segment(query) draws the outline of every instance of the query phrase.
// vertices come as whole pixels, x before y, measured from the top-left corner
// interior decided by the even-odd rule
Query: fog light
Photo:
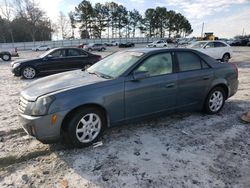
[[[55,114],[51,116],[51,121],[52,125],[56,124],[57,118],[57,116]]]

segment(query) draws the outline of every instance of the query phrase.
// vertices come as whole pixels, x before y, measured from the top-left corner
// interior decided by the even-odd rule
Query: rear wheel
[[[11,59],[11,55],[9,54],[5,54],[2,56],[2,60],[5,61],[10,61]]]
[[[226,54],[224,54],[222,58],[222,62],[228,62],[230,58],[230,56],[227,52]]]
[[[22,77],[26,79],[31,79],[35,78],[36,74],[36,70],[32,67],[26,66],[28,67],[23,68],[22,71]]]
[[[98,140],[106,125],[106,123],[104,115],[101,111],[95,108],[82,108],[75,112],[75,113],[71,118],[69,121],[67,129],[67,136],[72,145],[76,147],[81,147],[88,146],[97,141]]]
[[[224,90],[220,87],[216,87],[210,91],[205,102],[205,104],[204,108],[206,113],[211,114],[215,114],[219,112],[223,107],[225,102],[225,97],[226,95]]]

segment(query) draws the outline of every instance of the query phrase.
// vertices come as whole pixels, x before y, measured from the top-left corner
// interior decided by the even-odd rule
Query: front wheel
[[[31,79],[35,78],[36,74],[36,70],[32,67],[28,67],[30,66],[23,68],[22,73],[22,77],[26,79]]]
[[[10,61],[11,59],[11,55],[9,54],[5,54],[2,56],[2,60],[5,61]]]
[[[73,115],[69,121],[67,129],[67,134],[68,138],[72,145],[76,147],[81,147],[88,146],[97,141],[98,140],[106,125],[105,117],[103,113],[99,110],[95,108],[81,108]]]
[[[211,114],[215,114],[219,112],[223,107],[225,102],[225,91],[220,87],[216,87],[210,91],[205,102],[204,108],[206,113]]]

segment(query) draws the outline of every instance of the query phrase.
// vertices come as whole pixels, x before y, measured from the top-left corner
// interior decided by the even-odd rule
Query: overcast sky
[[[246,34],[250,34],[250,0],[114,0],[114,2],[124,5],[128,10],[136,9],[142,13],[142,15],[147,8],[153,8],[157,6],[164,6],[169,10],[173,10],[182,14],[187,17],[191,24],[194,31],[191,36],[201,36],[201,31],[202,23],[205,22],[204,32],[214,32],[215,35],[221,37],[232,37],[239,34],[243,34],[243,28]],[[66,14],[81,2],[81,0],[37,0],[40,4],[41,7],[45,10],[52,21],[56,21],[60,10]],[[108,1],[106,0],[92,0],[90,1],[93,5],[97,2],[103,3]]]

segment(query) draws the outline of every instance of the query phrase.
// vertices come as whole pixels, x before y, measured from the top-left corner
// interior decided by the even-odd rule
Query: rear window
[[[201,65],[200,61],[201,62],[199,57],[193,53],[189,52],[177,52],[177,57],[179,65],[179,70],[180,72],[187,71],[196,70],[201,69]]]

